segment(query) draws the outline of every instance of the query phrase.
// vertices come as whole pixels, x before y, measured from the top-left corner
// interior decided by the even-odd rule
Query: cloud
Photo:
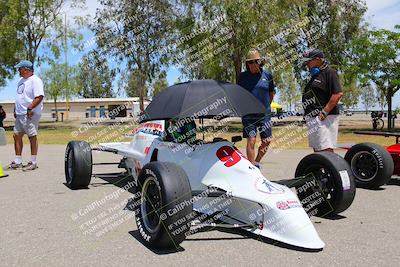
[[[381,28],[391,30],[395,29],[393,25],[400,24],[400,3],[396,0],[382,0],[378,1],[374,0],[368,0],[366,1],[368,9],[365,15],[365,19],[371,26],[379,29]]]
[[[368,9],[367,13],[375,14],[381,10],[391,6],[399,2],[397,1],[399,0],[378,0],[380,1],[374,0],[366,0],[366,2]]]

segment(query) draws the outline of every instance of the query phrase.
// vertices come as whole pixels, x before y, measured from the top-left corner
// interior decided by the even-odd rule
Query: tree
[[[66,89],[68,85],[70,95],[76,94],[78,88],[77,85],[77,68],[68,66],[67,77],[65,71],[65,64],[60,64],[55,62],[51,62],[49,67],[43,74],[43,78],[45,93],[45,95],[54,101],[55,117],[58,122],[58,108],[57,103],[58,99],[63,98],[61,97],[66,97]],[[68,84],[66,83],[68,79]]]
[[[295,77],[293,69],[290,67],[285,69],[285,71],[281,73],[280,77],[275,78],[275,82],[278,89],[280,95],[279,100],[284,104],[288,106],[290,108],[288,109],[290,112],[301,99],[301,91]]]
[[[116,75],[115,70],[110,70],[107,60],[96,51],[90,51],[87,55],[83,57],[81,62],[79,65],[78,84],[79,88],[78,95],[79,95],[85,98],[101,98],[114,97],[115,95],[113,88],[113,81]]]
[[[180,37],[177,46],[180,56],[174,61],[181,64],[183,73],[191,78],[210,78],[237,81],[246,52],[253,47],[258,48],[262,54],[267,56],[266,68],[272,70],[275,76],[279,76],[281,72],[297,60],[298,54],[311,47],[317,47],[323,50],[333,65],[340,70],[346,63],[349,51],[349,43],[362,32],[362,17],[366,10],[365,2],[358,0],[339,0],[335,1],[327,0],[317,0],[281,1],[244,1],[234,0],[230,1],[182,0],[181,5],[185,7],[181,9],[182,14],[178,18],[176,23],[180,32]],[[297,80],[301,81],[302,68],[293,64]]]
[[[354,63],[351,69],[354,73],[357,73],[358,79],[363,82],[370,81],[374,83],[377,87],[378,93],[377,95],[380,100],[381,107],[385,105],[385,101],[388,106],[388,129],[391,129],[392,125],[391,119],[392,107],[392,97],[400,88],[400,25],[396,25],[395,31],[381,30],[374,30],[370,31],[353,42],[353,46],[354,56],[353,61]]]
[[[175,58],[174,63],[181,66],[181,71],[190,78],[194,78],[201,79],[206,78],[226,80],[233,82],[238,81],[239,75],[242,70],[243,59],[250,48],[254,48],[272,36],[270,25],[276,25],[289,19],[290,16],[285,9],[278,6],[278,1],[270,1],[267,3],[261,3],[258,1],[241,1],[237,0],[229,1],[213,0],[211,1],[199,0],[194,1],[182,0],[180,5],[184,7],[176,20],[176,24],[179,30],[180,36],[178,39],[177,48],[179,52]],[[279,5],[282,7],[287,5],[286,1],[280,1]]]
[[[355,80],[354,79],[351,83],[347,83],[347,84],[343,89],[344,93],[342,99],[341,97],[341,101],[347,109],[351,108],[357,105],[360,97],[361,92]]]
[[[318,29],[318,31],[310,35],[305,34],[304,43],[307,47],[317,47],[324,52],[332,65],[336,67],[339,71],[346,65],[349,55],[352,41],[365,31],[366,27],[363,23],[363,16],[367,9],[365,1],[361,0],[338,0],[334,1],[328,0],[311,0],[306,2],[306,7],[303,11],[307,17],[312,18],[308,26],[307,30]],[[316,35],[320,37],[315,40],[312,40]]]
[[[11,79],[15,74],[15,70],[14,66],[17,64],[18,60],[17,56],[19,52],[23,49],[23,42],[18,38],[18,34],[15,28],[20,28],[25,26],[22,21],[14,18],[18,18],[18,12],[20,4],[20,1],[0,1],[0,68],[0,87],[4,86],[6,82],[6,79]]]
[[[153,84],[153,88],[152,95],[155,96],[161,92],[168,87],[168,83],[165,77],[161,77]]]
[[[375,105],[377,98],[374,88],[370,85],[372,84],[368,84],[361,87],[361,100],[365,108],[365,112],[367,115],[370,107]]]
[[[130,72],[128,76],[128,81],[126,84],[125,91],[128,97],[137,97],[140,95],[140,91],[142,90],[146,92],[148,91],[147,85],[141,85],[141,81],[146,78],[140,76],[144,75],[139,71],[137,70],[134,70]]]
[[[91,26],[96,35],[96,41],[102,53],[113,57],[118,64],[123,66],[127,65],[127,69],[131,72],[135,70],[139,73],[137,83],[138,93],[140,100],[140,109],[144,111],[144,98],[147,94],[147,88],[146,84],[152,83],[153,79],[159,75],[162,66],[166,65],[169,55],[169,43],[173,32],[172,7],[170,1],[166,0],[155,0],[151,1],[133,0],[129,1],[121,0],[100,0],[103,8],[96,13],[96,23]]]
[[[85,0],[25,0],[21,1],[9,0],[2,0],[0,4],[0,44],[2,48],[0,52],[0,85],[4,85],[4,80],[12,77],[15,72],[13,68],[16,62],[23,58],[27,59],[34,63],[39,63],[44,60],[57,59],[59,58],[62,45],[64,35],[69,39],[70,43],[74,45],[82,39],[82,35],[75,29],[65,29],[61,13],[63,9],[67,4],[73,7],[81,7],[85,2]],[[78,28],[86,22],[82,17],[74,17]],[[43,49],[39,57],[38,53],[40,46]]]

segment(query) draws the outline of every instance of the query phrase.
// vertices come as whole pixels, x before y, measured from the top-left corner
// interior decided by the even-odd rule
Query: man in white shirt
[[[16,65],[21,77],[17,86],[17,94],[15,103],[14,116],[16,120],[14,128],[14,144],[16,157],[9,167],[11,169],[16,169],[21,168],[25,171],[35,170],[37,167],[37,159],[38,145],[37,138],[39,121],[42,114],[44,93],[42,80],[34,74],[33,64],[27,60],[23,60]],[[31,161],[29,161],[27,165],[23,166],[22,164],[23,134],[27,134],[29,138],[31,150]]]

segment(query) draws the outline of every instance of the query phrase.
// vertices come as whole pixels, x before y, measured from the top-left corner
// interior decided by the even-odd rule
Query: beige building
[[[93,118],[108,117],[112,118],[119,117],[131,117],[139,113],[139,97],[133,97],[131,98],[92,98],[69,100],[68,105],[65,100],[57,101],[58,116],[59,120],[81,120]],[[42,121],[55,121],[56,115],[54,101],[45,100],[42,116]],[[0,104],[8,115],[6,121],[10,121],[14,120],[13,113],[15,101],[0,101]],[[145,100],[145,108],[149,102]],[[69,106],[69,112],[67,115],[67,105]]]

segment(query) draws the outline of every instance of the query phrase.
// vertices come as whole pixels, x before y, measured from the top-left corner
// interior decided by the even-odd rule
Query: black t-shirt
[[[326,105],[329,101],[332,95],[343,91],[340,84],[338,75],[336,70],[328,66],[325,69],[321,70],[321,73],[309,82],[308,86],[306,86],[305,90],[302,97],[302,101],[303,107],[305,111],[305,115],[313,116],[317,116],[319,113]],[[339,114],[339,110],[338,106],[334,106],[336,107],[330,111],[329,114]]]

